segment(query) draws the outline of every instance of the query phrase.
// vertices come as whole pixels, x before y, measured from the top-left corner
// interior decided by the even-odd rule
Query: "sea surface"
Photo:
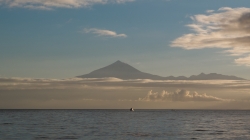
[[[108,139],[123,140],[140,139],[144,140],[159,139],[199,139],[203,140],[206,139],[210,140],[219,139],[229,139],[244,140],[250,139],[250,111],[244,110],[135,110],[133,113],[128,110],[0,110],[0,140],[5,140],[18,139],[22,140],[37,139],[82,139],[86,140],[91,139]]]

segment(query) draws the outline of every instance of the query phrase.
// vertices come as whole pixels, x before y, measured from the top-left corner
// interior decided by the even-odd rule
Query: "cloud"
[[[250,56],[247,57],[235,59],[235,62],[240,65],[245,65],[250,66]]]
[[[96,4],[102,4],[113,3],[117,3],[119,4],[128,2],[132,2],[135,0],[0,0],[0,5],[4,4],[10,7],[18,7],[30,9],[31,9],[50,10],[54,8],[76,8],[87,7]]]
[[[95,28],[92,28],[88,29],[84,29],[85,34],[86,33],[90,33],[95,34],[99,36],[103,36],[114,37],[122,37],[126,38],[128,36],[125,34],[117,34],[116,32],[108,30],[104,30]]]
[[[154,80],[144,79],[124,80],[116,78],[80,78],[58,79],[45,79],[23,78],[0,78],[0,90],[23,90],[38,89],[36,90],[43,89],[108,89],[106,90],[113,89],[127,89],[132,88],[130,89],[163,88],[170,88],[181,89],[183,88],[188,89],[192,88],[193,89],[222,89],[239,90],[250,91],[250,81],[246,80]]]
[[[210,13],[214,12],[214,10],[208,10],[205,12]]]
[[[20,78],[16,77],[10,78],[1,78],[0,76],[0,90],[26,90],[55,89],[92,89],[90,88],[99,89],[120,89],[121,86],[118,84],[123,81],[123,80],[116,78],[111,78],[113,77],[107,78],[88,78],[84,79],[80,78],[57,79],[47,79],[39,78],[41,79],[25,78]]]
[[[166,80],[155,80],[141,79],[125,80],[114,78],[72,78],[64,79],[20,78],[0,78],[0,108],[60,108],[126,108],[130,107],[139,108],[179,108],[181,109],[188,108],[192,109],[197,108],[217,108],[218,106],[212,107],[216,104],[219,105],[237,101],[239,102],[243,101],[248,102],[237,107],[232,103],[230,106],[225,105],[223,108],[244,108],[249,106],[250,92],[250,81],[244,80],[210,80],[206,81]],[[160,93],[155,93],[151,91],[146,95],[147,91],[152,90],[161,91],[165,89],[169,89]],[[185,90],[179,90],[175,92],[166,92],[169,91],[173,91],[176,89],[187,89]],[[206,92],[210,94],[199,94]],[[199,93],[193,92],[188,92],[191,91],[196,91]]]
[[[190,50],[191,49],[216,48],[221,48],[225,50],[224,52],[230,53],[231,55],[243,57],[247,55],[249,57],[236,59],[235,62],[240,65],[244,65],[249,66],[250,61],[248,58],[250,57],[250,8],[237,8],[223,7],[215,11],[208,10],[206,15],[201,14],[192,16],[193,24],[185,25],[194,31],[194,33],[185,34],[174,40],[171,45],[173,47],[179,47]]]
[[[224,99],[219,98],[212,96],[206,95],[206,93],[202,94],[200,94],[196,92],[191,93],[190,91],[184,90],[176,90],[175,92],[171,93],[170,93],[166,91],[162,91],[162,93],[158,93],[158,92],[153,93],[151,89],[147,95],[147,96],[143,98],[139,98],[139,101],[227,101]]]

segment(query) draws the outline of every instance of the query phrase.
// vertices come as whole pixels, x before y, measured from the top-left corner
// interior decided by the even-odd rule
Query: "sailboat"
[[[134,111],[134,109],[132,108],[130,108],[130,111]]]

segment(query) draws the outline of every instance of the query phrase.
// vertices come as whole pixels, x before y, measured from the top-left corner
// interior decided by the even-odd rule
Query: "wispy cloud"
[[[216,11],[209,10],[205,16],[201,14],[192,16],[193,23],[186,26],[194,31],[194,33],[185,34],[172,42],[171,47],[180,47],[186,49],[193,49],[214,48],[221,48],[226,50],[224,52],[230,53],[232,55],[245,57],[243,56],[249,55],[249,57],[236,59],[235,62],[236,64],[250,66],[250,46],[250,8],[237,8],[223,7]]]
[[[91,28],[89,29],[84,29],[85,34],[86,33],[90,33],[95,34],[99,36],[115,37],[121,37],[125,38],[128,36],[125,34],[118,34],[114,31],[108,30],[104,30],[95,28]]]
[[[228,100],[223,99],[216,97],[207,95],[206,93],[202,94],[200,94],[196,92],[191,93],[190,91],[184,90],[177,90],[174,92],[173,93],[165,91],[162,91],[162,93],[155,92],[155,93],[151,91],[143,98],[139,98],[139,101],[230,101]]]
[[[80,78],[58,79],[43,79],[21,78],[0,78],[0,90],[16,90],[39,89],[81,89],[92,88],[97,89],[95,88],[102,89],[117,89],[126,88],[124,89],[133,88],[175,88],[179,89],[186,88],[192,88],[196,89],[200,88],[219,89],[232,89],[239,90],[250,90],[250,81],[246,80],[191,80],[193,81],[187,80],[152,80],[146,79],[124,80],[116,78],[88,78],[84,79]]]
[[[208,10],[205,12],[210,13],[214,12],[214,10]]]
[[[18,7],[31,9],[50,10],[54,8],[76,8],[87,7],[96,4],[100,4],[115,3],[119,4],[128,2],[132,2],[135,0],[0,0],[0,5],[2,4],[6,5],[10,7]]]

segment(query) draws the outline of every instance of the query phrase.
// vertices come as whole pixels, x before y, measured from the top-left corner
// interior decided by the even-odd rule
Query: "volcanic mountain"
[[[202,73],[198,75],[193,75],[189,77],[182,76],[176,77],[173,76],[165,77],[160,76],[142,72],[131,66],[125,63],[118,60],[114,63],[105,67],[98,69],[93,71],[88,74],[82,75],[76,77],[83,78],[96,78],[115,77],[121,79],[143,79],[162,80],[245,80],[245,79],[234,76],[230,76],[214,73],[206,74]]]
[[[157,80],[164,79],[164,77],[159,76],[146,73],[140,71],[129,65],[118,60],[114,63],[105,67],[101,68],[90,73],[85,75],[78,76],[76,77],[85,78],[98,78],[111,77],[115,77],[121,79],[152,79]]]

